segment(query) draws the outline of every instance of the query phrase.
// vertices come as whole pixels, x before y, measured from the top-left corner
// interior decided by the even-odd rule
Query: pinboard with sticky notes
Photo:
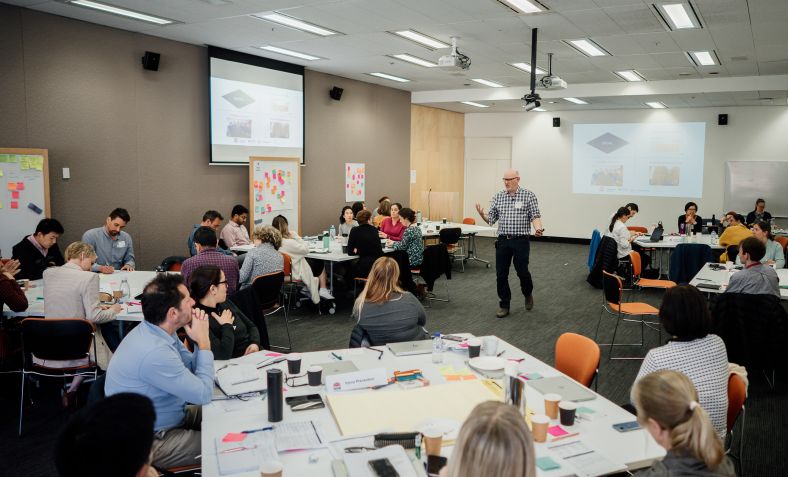
[[[270,225],[274,217],[281,215],[287,218],[290,231],[296,231],[300,235],[301,178],[300,159],[295,157],[291,158],[279,157],[249,157],[250,201],[250,227],[253,231],[254,227],[261,224]]]
[[[39,221],[44,218],[49,217],[50,209],[48,158],[48,149],[0,148],[0,183],[2,187],[0,194],[0,248],[3,256],[10,257],[13,246],[25,236],[33,233]]]

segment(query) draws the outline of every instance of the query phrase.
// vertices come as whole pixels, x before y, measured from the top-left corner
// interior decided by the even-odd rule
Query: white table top
[[[439,235],[439,231],[435,228],[440,225],[441,229],[446,228],[461,228],[462,234],[477,234],[481,232],[487,232],[496,230],[497,228],[486,225],[475,225],[449,222],[444,224],[440,221],[430,221],[426,222],[422,222],[420,227],[423,235],[426,236],[435,236]]]
[[[124,278],[128,280],[132,297],[132,301],[138,301],[133,299],[133,297],[140,294],[147,283],[155,277],[156,272],[150,271],[135,271],[131,272],[123,271],[116,271],[112,274],[99,274],[100,280],[100,290],[110,292],[114,289],[119,288],[121,283]],[[27,310],[17,313],[12,312],[5,306],[3,311],[6,316],[18,316],[22,317],[33,316],[39,317],[44,315],[44,292],[43,279],[39,280],[31,281],[31,287],[25,292],[29,305]],[[139,306],[133,308],[140,311],[129,313],[129,305],[123,304],[123,311],[117,315],[116,319],[124,321],[142,321],[143,316]]]
[[[725,248],[718,244],[720,243],[712,244],[711,241],[711,235],[707,234],[697,234],[691,237],[685,236],[668,235],[663,236],[663,240],[659,242],[648,242],[649,236],[645,235],[635,240],[635,243],[647,248],[673,249],[678,245],[684,243],[696,243],[709,245],[713,250],[721,250]]]
[[[612,428],[613,424],[635,420],[633,416],[616,404],[600,396],[593,400],[579,404],[594,410],[593,419],[580,421],[566,429],[579,433],[579,437],[562,440],[567,443],[579,439],[614,462],[625,464],[630,470],[645,467],[664,455],[664,450],[655,443],[644,429],[620,434]],[[203,407],[202,436],[202,475],[206,477],[219,476],[215,441],[227,433],[259,428],[270,425],[267,420],[267,402],[259,398],[244,402],[236,400],[215,401]],[[360,369],[384,367],[389,375],[398,370],[420,369],[433,386],[449,386],[439,371],[441,366],[452,365],[456,371],[466,367],[467,351],[444,351],[442,364],[432,364],[430,355],[396,357],[384,347],[376,347],[385,351],[379,361],[377,352],[362,348],[351,350],[333,351],[346,360],[350,360]],[[284,475],[332,476],[331,463],[332,458],[341,458],[336,449],[323,448],[309,451],[278,454],[285,467]],[[310,420],[319,422],[325,437],[330,441],[341,438],[339,430],[326,403],[326,408],[299,412],[294,415],[286,404],[284,408],[284,422]],[[526,373],[538,372],[545,377],[560,375],[557,370],[500,339],[497,350],[505,350],[504,358],[525,358],[520,371]],[[302,353],[302,371],[311,365],[333,361],[329,351]],[[526,384],[527,405],[539,414],[544,410],[543,399],[540,393]],[[319,393],[326,400],[325,388],[305,386],[285,390],[285,397]],[[355,445],[372,446],[372,437],[345,440],[333,447],[342,448]],[[536,471],[539,476],[561,476],[573,473],[569,465],[562,463],[561,468],[550,472]],[[537,456],[548,454],[547,446],[553,445],[549,442],[535,444]],[[380,393],[400,388],[395,384],[379,390],[348,391],[358,393]],[[260,352],[241,359],[255,364],[263,359]],[[257,471],[232,475],[247,477],[259,477]],[[286,362],[272,366],[286,372]],[[451,452],[451,447],[443,447],[442,454],[448,457]],[[318,458],[317,462],[309,463],[310,455]],[[217,369],[224,362],[216,362]]]
[[[699,288],[699,290],[705,293],[722,293],[726,291],[731,275],[739,271],[735,269],[731,270],[714,270],[710,268],[710,264],[706,263],[690,282],[690,285],[696,286],[700,283],[721,285],[720,289]],[[788,269],[776,269],[779,279],[780,286],[788,286]],[[780,288],[781,300],[788,300],[788,289],[784,288]]]

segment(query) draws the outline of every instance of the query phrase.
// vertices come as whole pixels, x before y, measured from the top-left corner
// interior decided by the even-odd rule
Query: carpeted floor
[[[513,289],[512,314],[503,320],[494,316],[497,306],[494,264],[489,269],[480,263],[468,263],[465,273],[455,273],[449,283],[450,303],[434,302],[427,310],[427,330],[445,333],[471,332],[478,335],[495,334],[543,361],[552,364],[555,342],[560,334],[569,331],[593,337],[600,314],[601,292],[585,283],[587,246],[541,242],[532,244],[531,269],[535,284],[535,308],[527,313],[513,269],[510,282]],[[0,476],[55,476],[51,458],[51,451],[58,432],[67,417],[59,408],[59,396],[55,387],[45,385],[38,391],[36,404],[25,411],[25,434],[21,439],[16,437],[19,397],[19,377],[0,374],[0,463]],[[751,476],[788,476],[788,463],[781,453],[783,439],[788,439],[788,378],[779,375],[776,390],[770,390],[762,375],[752,375],[750,382],[750,393],[747,408],[744,459],[744,472]],[[318,315],[311,309],[295,310],[290,319],[301,318],[290,325],[295,351],[305,351],[346,348],[354,322],[349,318],[351,298],[339,296],[337,314]],[[640,365],[640,361],[608,361],[608,348],[603,348],[598,392],[616,403],[627,402],[631,385]],[[644,353],[649,348],[657,345],[657,331],[646,329],[646,349],[618,347],[615,353]],[[275,318],[269,325],[272,342],[279,345],[286,339],[281,318]],[[640,340],[640,326],[623,324],[622,342],[634,342]],[[478,256],[494,260],[492,239],[478,238]],[[615,321],[604,316],[600,331],[600,342],[609,342]],[[642,294],[638,299],[659,306],[660,292]],[[443,279],[434,286],[438,295],[445,293]],[[735,432],[742,431],[739,423]]]

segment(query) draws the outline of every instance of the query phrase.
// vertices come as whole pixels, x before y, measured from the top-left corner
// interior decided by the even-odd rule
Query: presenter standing
[[[496,244],[496,269],[497,291],[499,298],[499,308],[496,315],[499,319],[509,315],[511,292],[508,281],[510,264],[514,261],[515,270],[520,280],[521,290],[526,300],[526,310],[533,309],[533,283],[528,267],[529,262],[531,225],[535,228],[534,236],[541,237],[544,231],[541,222],[537,199],[534,193],[519,186],[519,172],[513,169],[504,172],[503,180],[505,189],[496,194],[491,200],[489,211],[485,213],[484,209],[477,203],[476,208],[482,219],[491,225],[499,221],[498,234]]]

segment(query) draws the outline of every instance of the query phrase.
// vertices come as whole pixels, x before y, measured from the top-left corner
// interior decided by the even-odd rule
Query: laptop
[[[393,343],[387,344],[387,346],[394,356],[406,356],[426,354],[432,353],[432,340],[422,340],[420,341],[416,341]]]
[[[654,243],[662,241],[664,230],[663,228],[658,227],[656,228],[655,228],[651,235],[649,239],[645,239],[641,241],[645,242]]]
[[[558,376],[556,377],[547,378],[536,380],[529,380],[528,385],[538,391],[543,395],[551,393],[555,393],[561,395],[562,400],[566,400],[576,402],[588,401],[596,398],[595,394],[586,388],[578,384],[564,376]]]

